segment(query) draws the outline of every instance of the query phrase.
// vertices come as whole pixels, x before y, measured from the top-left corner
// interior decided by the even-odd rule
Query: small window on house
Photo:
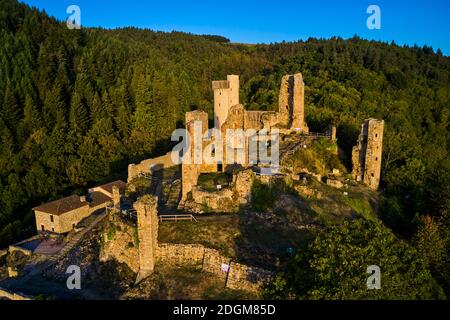
[[[55,232],[55,230],[56,229],[52,228],[52,232]]]
[[[50,215],[50,219],[53,224],[54,221],[54,216],[52,215]]]
[[[374,177],[374,173],[372,173],[371,176]]]
[[[378,161],[378,157],[376,157],[375,160]]]
[[[43,225],[41,225],[41,230],[44,231],[45,231],[45,226]]]

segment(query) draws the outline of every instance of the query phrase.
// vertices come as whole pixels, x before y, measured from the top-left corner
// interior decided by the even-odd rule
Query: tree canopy
[[[445,298],[445,295],[430,273],[427,262],[411,246],[398,240],[391,231],[380,223],[367,220],[362,218],[354,220],[348,220],[340,226],[334,226],[318,235],[307,248],[295,256],[286,271],[265,289],[266,298],[319,299],[335,300],[350,299],[405,299],[409,300],[420,299],[432,299]],[[378,266],[380,270],[380,289],[368,289],[367,282],[370,275],[366,269],[371,266]]]

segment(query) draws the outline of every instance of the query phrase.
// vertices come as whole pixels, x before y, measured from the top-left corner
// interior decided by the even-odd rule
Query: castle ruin
[[[381,174],[382,147],[383,143],[384,120],[370,119],[365,120],[362,126],[361,133],[358,139],[358,143],[353,149],[352,155],[353,171],[352,173],[355,180],[363,183],[373,190],[378,190],[380,182]]]
[[[304,102],[304,85],[302,74],[287,75],[282,78],[279,97],[279,111],[247,111],[239,101],[239,76],[233,75],[228,75],[227,80],[213,81],[212,86],[214,93],[214,119],[215,129],[220,130],[222,138],[227,137],[227,129],[246,131],[250,129],[256,131],[265,130],[269,131],[274,128],[278,129],[282,132],[287,133],[294,131],[298,133],[308,133],[309,129],[305,121]],[[239,153],[238,149],[248,150],[249,142],[249,136],[242,139],[236,138],[229,141],[224,140],[222,151],[223,159],[236,159],[231,163],[223,164],[221,159],[213,165],[197,164],[182,164],[182,200],[186,200],[188,194],[196,184],[199,174],[226,171],[229,167],[233,167],[237,164],[246,167],[250,164],[248,152]],[[194,131],[194,124],[197,120],[202,123],[202,135],[208,130],[208,114],[200,111],[186,112],[186,127],[191,143],[195,140]],[[193,158],[195,148],[200,148],[205,144],[197,143],[194,147],[188,150]],[[238,154],[244,154],[243,159],[239,158]]]

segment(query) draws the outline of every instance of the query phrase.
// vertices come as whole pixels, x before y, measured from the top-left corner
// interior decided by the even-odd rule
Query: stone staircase
[[[95,217],[95,219],[89,224],[90,225],[81,231],[73,235],[64,247],[55,255],[54,255],[47,260],[53,264],[61,259],[76,246],[83,237],[90,231],[101,221],[107,216],[107,212],[104,212]]]
[[[167,200],[165,204],[166,207],[173,208],[177,208],[180,199],[181,189],[181,181],[179,180],[175,180],[171,185],[170,190],[167,196],[166,195]]]

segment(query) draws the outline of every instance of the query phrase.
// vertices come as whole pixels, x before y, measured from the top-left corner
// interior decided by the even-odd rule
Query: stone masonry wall
[[[229,258],[222,255],[215,249],[206,248],[202,245],[180,244],[169,244],[165,243],[158,246],[158,260],[175,265],[182,265],[189,264],[201,267],[202,270],[213,274],[223,280],[227,288],[239,290],[243,290],[257,292],[263,283],[273,277],[273,273],[257,267],[244,265],[233,261]],[[228,273],[221,269],[223,265],[228,265],[230,269]]]
[[[112,259],[128,265],[132,271],[138,273],[137,283],[151,274],[156,263],[162,262],[178,266],[191,265],[196,266],[202,270],[213,274],[224,282],[227,288],[257,292],[262,284],[273,276],[272,272],[257,267],[244,265],[236,262],[229,258],[222,255],[217,250],[208,248],[198,244],[183,244],[157,243],[158,220],[152,220],[151,216],[156,212],[156,196],[139,200],[138,206],[138,226],[139,246],[129,246],[129,242],[134,242],[134,227],[123,222],[118,218],[111,216],[110,227],[114,227],[115,231],[112,239],[108,239],[108,228],[104,234],[104,243],[100,255],[100,260],[105,261]],[[229,273],[221,269],[223,265],[229,265]],[[143,208],[147,208],[147,214],[145,217]]]
[[[362,126],[360,135],[358,139],[358,144],[353,148],[352,157],[353,169],[352,173],[356,181],[362,182],[370,188],[376,191],[379,187],[381,175],[382,153],[383,143],[384,121],[375,119],[367,119]]]
[[[281,125],[303,132],[309,132],[309,129],[304,119],[305,114],[304,109],[304,84],[301,72],[294,75],[285,75],[282,79],[280,87],[279,100],[279,120]]]
[[[108,225],[103,236],[103,245],[100,254],[100,261],[104,262],[112,259],[117,261],[120,263],[125,263],[133,272],[138,273],[139,271],[139,250],[135,238],[135,227],[133,224],[124,222],[118,217],[114,215],[110,215],[109,218]]]
[[[172,152],[170,152],[165,155],[160,157],[149,159],[143,161],[138,164],[130,164],[128,168],[128,182],[132,181],[135,178],[141,173],[151,173],[152,171],[159,170],[172,167],[177,165],[177,163],[174,163],[172,159]]]
[[[138,282],[144,279],[153,273],[155,263],[157,247],[158,229],[158,216],[157,209],[158,201],[157,197],[148,195],[139,199],[134,205],[137,212],[139,247],[139,271],[136,282]]]

